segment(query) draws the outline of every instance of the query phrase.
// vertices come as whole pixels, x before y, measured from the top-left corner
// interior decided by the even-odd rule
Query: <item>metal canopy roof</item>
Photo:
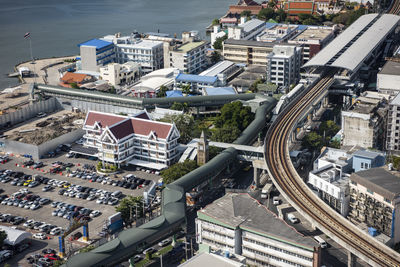
[[[302,67],[323,66],[329,66],[347,69],[354,72],[365,59],[373,49],[374,49],[380,44],[399,22],[400,17],[396,15],[385,14],[380,17],[376,14],[370,14],[359,17],[359,19],[352,24],[342,33],[331,42],[315,56]]]

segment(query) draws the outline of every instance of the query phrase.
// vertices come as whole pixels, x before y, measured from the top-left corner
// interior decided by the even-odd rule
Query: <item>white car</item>
[[[166,239],[161,241],[157,244],[161,247],[163,247],[171,243],[171,240],[170,239]]]
[[[50,232],[51,235],[57,235],[61,234],[62,230],[62,227],[55,227],[57,228],[53,228]]]
[[[90,215],[91,218],[97,217],[101,215],[101,212],[99,210],[95,210],[91,212]]]
[[[40,239],[43,240],[47,238],[47,236],[43,233],[34,233],[32,237],[36,239]]]
[[[28,227],[34,223],[35,221],[32,219],[31,219],[27,221],[23,224],[24,227]]]

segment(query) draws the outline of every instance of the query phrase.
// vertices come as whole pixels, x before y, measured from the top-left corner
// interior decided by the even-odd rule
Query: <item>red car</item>
[[[55,254],[45,254],[44,257],[54,261],[57,260],[61,259],[58,257],[60,256],[58,256]]]

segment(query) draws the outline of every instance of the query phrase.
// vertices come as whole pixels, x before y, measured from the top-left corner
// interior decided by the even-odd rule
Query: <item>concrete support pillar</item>
[[[254,182],[257,189],[260,185],[260,170],[258,168],[254,167],[253,166],[254,172]]]
[[[63,236],[59,236],[59,251],[58,256],[62,258],[65,257],[65,243],[64,238]]]
[[[355,255],[348,251],[348,262],[347,266],[350,267],[355,267],[356,265],[357,259]]]

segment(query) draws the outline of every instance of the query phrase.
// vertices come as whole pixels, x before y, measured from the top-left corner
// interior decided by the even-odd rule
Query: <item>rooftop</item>
[[[210,204],[203,209],[198,211],[198,216],[205,215],[211,217],[213,220],[230,226],[234,229],[239,228],[258,233],[258,234],[296,246],[302,247],[311,250],[319,245],[312,238],[304,236],[287,224],[264,206],[247,194],[228,193],[228,194]]]
[[[392,105],[400,106],[400,94],[395,95],[397,96],[389,103]]]
[[[205,252],[198,254],[192,258],[185,262],[180,265],[179,266],[179,267],[183,267],[187,266],[189,267],[208,266],[229,267],[243,267],[247,265],[241,263],[222,256],[211,253],[203,253]]]
[[[296,36],[296,37],[291,40],[295,41],[314,40],[322,40],[329,36],[331,33],[332,35],[333,29],[331,28],[324,27],[312,28],[310,27],[308,28],[300,34]]]
[[[353,156],[356,156],[370,159],[374,159],[379,156],[383,156],[383,154],[379,152],[370,151],[368,150],[363,150],[361,149],[353,153]]]
[[[65,83],[78,83],[78,84],[83,82],[88,75],[84,74],[74,73],[70,72],[66,72],[62,78],[60,79]]]
[[[304,67],[319,66],[327,66],[337,67],[350,70],[355,72],[360,65],[372,50],[376,48],[380,42],[382,42],[398,23],[400,19],[398,15],[385,14],[378,18],[378,14],[370,14],[362,16],[352,24],[343,32],[331,42],[314,57],[304,65]],[[347,48],[344,51],[343,48]]]
[[[221,73],[222,73],[227,69],[236,64],[232,62],[227,60],[225,60],[220,62],[219,62],[199,74],[201,76],[216,76]]]
[[[124,47],[133,48],[131,47],[142,49],[150,49],[157,46],[162,46],[163,42],[162,41],[146,40],[139,40],[132,43],[130,43],[124,44],[126,43],[117,44],[118,47]]]
[[[194,49],[203,45],[207,43],[206,41],[195,41],[193,42],[189,42],[178,47],[175,51],[181,52],[183,53],[187,53]]]
[[[217,81],[217,77],[213,76],[204,76],[189,74],[187,74],[181,73],[177,75],[175,79],[178,83],[180,81],[187,82],[206,83],[211,84],[215,83]]]
[[[92,46],[96,47],[96,50],[99,50],[113,44],[114,43],[102,40],[96,39],[91,39],[91,40],[78,44],[78,47],[85,46]]]
[[[205,88],[206,95],[210,95],[208,96],[215,95],[232,95],[236,94],[234,88],[230,87],[212,87],[208,88]]]
[[[276,44],[272,43],[258,41],[246,40],[242,40],[228,39],[224,41],[224,44],[233,45],[249,46],[254,47],[269,47],[271,48]]]
[[[370,169],[361,171],[354,173],[350,176],[350,180],[354,181],[379,194],[390,200],[394,200],[396,198],[400,195],[400,179],[398,171],[388,171],[383,168],[372,168]]]
[[[383,67],[379,73],[379,74],[392,75],[400,75],[400,62],[399,62],[388,60]]]
[[[249,21],[248,21],[243,24],[239,24],[238,26],[242,28],[244,32],[249,32],[258,27],[266,23],[264,21],[257,19],[253,19]]]

